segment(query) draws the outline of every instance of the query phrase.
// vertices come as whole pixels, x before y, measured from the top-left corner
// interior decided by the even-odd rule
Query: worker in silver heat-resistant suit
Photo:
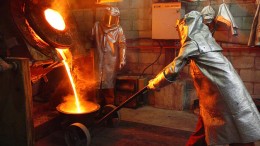
[[[221,52],[222,48],[220,47],[212,36],[207,26],[203,22],[203,18],[201,13],[196,11],[192,11],[186,14],[183,19],[177,21],[177,29],[180,35],[181,47],[178,56],[153,79],[149,81],[148,88],[151,89],[158,89],[175,81],[179,73],[187,63],[190,63],[191,76],[192,76],[199,99],[200,105],[200,112],[198,120],[198,124],[194,134],[190,138],[187,143],[187,145],[192,146],[217,145],[254,145],[254,142],[260,140],[260,115],[252,99],[236,71],[226,57]]]
[[[117,72],[118,71],[123,68],[126,63],[126,59],[125,55],[126,49],[126,39],[122,28],[119,23],[119,19],[120,13],[119,8],[110,6],[105,8],[104,16],[101,22],[97,21],[94,25],[92,30],[92,34],[95,40],[94,56],[94,60],[95,76],[98,84],[97,98],[102,101],[98,101],[101,105],[108,104],[114,104],[114,92],[115,80]]]

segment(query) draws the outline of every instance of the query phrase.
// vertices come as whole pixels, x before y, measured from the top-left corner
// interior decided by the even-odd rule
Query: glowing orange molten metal
[[[76,89],[76,86],[71,73],[69,65],[69,59],[71,59],[71,56],[68,57],[68,55],[71,55],[69,49],[64,49],[56,48],[57,52],[59,52],[59,53],[63,60],[62,61],[66,69],[74,94],[74,96],[68,96],[70,99],[64,103],[60,104],[57,108],[60,112],[72,114],[89,113],[95,111],[99,109],[99,105],[94,103],[81,100],[80,102]],[[65,28],[65,24],[62,17],[58,12],[51,9],[46,9],[44,13],[45,13],[45,15],[46,19],[51,26],[58,30],[64,30]]]
[[[81,111],[79,99],[77,94],[76,87],[74,83],[73,77],[72,77],[68,63],[66,61],[66,54],[65,56],[64,52],[69,50],[64,49],[57,49],[58,53],[59,52],[63,59],[63,63],[65,67],[69,78],[71,83],[75,98],[75,103],[77,108],[77,112],[80,113]]]
[[[44,11],[45,17],[46,19],[51,26],[58,30],[62,30],[61,31],[65,29],[65,23],[62,16],[61,17],[60,13],[52,9],[47,9]]]
[[[91,113],[98,110],[101,107],[97,104],[92,102],[86,101],[81,100],[80,103],[80,108],[81,112],[78,112],[74,109],[78,109],[77,108],[75,104],[73,104],[73,101],[67,101],[62,103],[58,105],[57,110],[63,113],[68,114],[86,114]],[[73,95],[66,96],[67,100],[73,100]]]
[[[61,17],[60,13],[52,9],[47,9],[44,11],[45,17],[46,19],[51,26],[58,30],[64,30],[65,28],[65,23],[62,16]],[[79,99],[77,94],[76,87],[74,83],[72,75],[70,71],[69,64],[68,66],[67,58],[65,54],[66,52],[70,52],[69,51],[68,49],[62,49],[56,48],[56,49],[60,54],[63,60],[63,63],[65,67],[69,78],[71,83],[75,98],[75,102],[76,108],[74,108],[76,112],[80,113],[81,111]],[[72,107],[74,107],[73,105]]]

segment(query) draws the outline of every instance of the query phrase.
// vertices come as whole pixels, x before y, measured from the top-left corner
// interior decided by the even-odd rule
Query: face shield
[[[107,14],[105,14],[103,20],[103,24],[107,27],[111,27],[118,26],[119,22],[119,16],[114,16]]]
[[[106,10],[105,14],[104,14],[102,22],[104,26],[109,27],[114,27],[119,25],[119,16],[120,12],[119,14],[119,9],[115,7],[107,7]]]

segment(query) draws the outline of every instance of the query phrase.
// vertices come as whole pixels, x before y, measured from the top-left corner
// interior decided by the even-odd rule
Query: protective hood
[[[201,12],[203,16],[204,20],[204,22],[209,23],[210,23],[214,20],[215,16],[215,12],[213,8],[209,5],[205,7],[204,7]]]
[[[187,14],[184,17],[181,21],[177,22],[177,28],[179,32],[182,45],[186,43],[188,41],[195,41],[197,44],[200,52],[205,52],[222,50],[222,48],[217,44],[215,40],[212,36],[211,32],[209,30],[208,26],[203,23],[203,16],[200,12],[196,11],[192,11]]]
[[[119,20],[120,12],[118,8],[116,7],[106,7],[102,22],[103,25],[109,28],[118,26],[119,24]]]

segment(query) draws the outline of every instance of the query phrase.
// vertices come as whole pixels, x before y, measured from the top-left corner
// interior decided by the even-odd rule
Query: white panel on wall
[[[178,33],[175,28],[177,19],[180,19],[181,15],[181,3],[179,2],[173,2],[169,3],[156,3],[152,5],[152,39],[179,39]]]

